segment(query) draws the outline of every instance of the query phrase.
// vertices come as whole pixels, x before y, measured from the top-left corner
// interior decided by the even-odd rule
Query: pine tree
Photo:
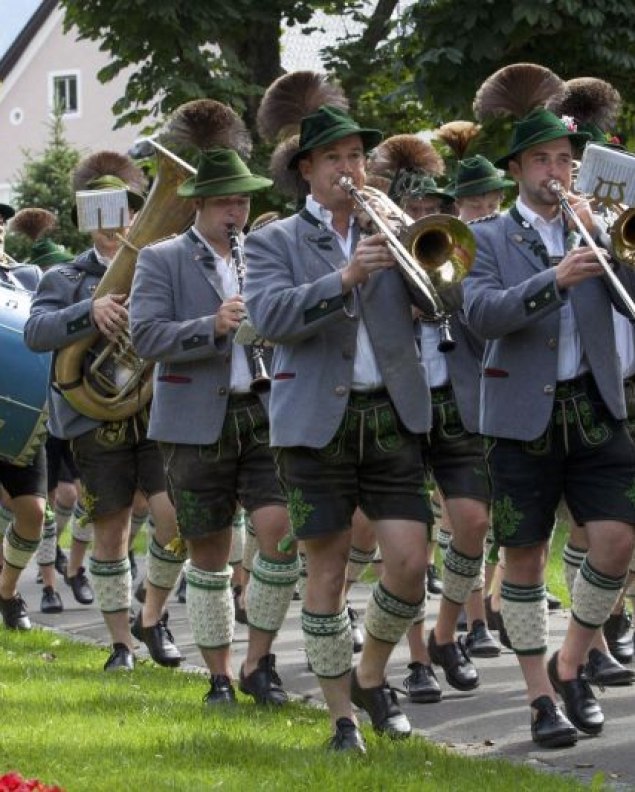
[[[89,238],[78,231],[71,218],[71,212],[75,199],[71,184],[71,174],[81,158],[81,154],[68,143],[65,136],[62,109],[56,109],[49,125],[49,134],[46,147],[40,155],[35,155],[29,151],[25,151],[25,162],[13,189],[14,198],[12,204],[16,210],[29,207],[48,209],[58,217],[58,228],[52,236],[56,242],[63,244],[70,252],[79,252],[88,246]],[[6,243],[7,252],[17,261],[25,261],[30,254],[31,242],[22,235],[8,233]]]

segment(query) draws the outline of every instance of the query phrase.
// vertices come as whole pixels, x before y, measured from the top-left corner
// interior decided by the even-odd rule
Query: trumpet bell
[[[399,237],[401,242],[409,251],[418,264],[428,275],[437,289],[461,282],[468,274],[474,261],[476,250],[475,238],[467,225],[451,215],[437,214],[426,216],[404,227]]]

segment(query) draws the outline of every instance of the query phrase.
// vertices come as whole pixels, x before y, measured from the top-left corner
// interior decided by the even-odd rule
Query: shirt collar
[[[313,198],[312,193],[306,196],[305,206],[306,210],[328,229],[334,233],[337,233],[333,227],[333,213]],[[354,213],[350,215],[349,222],[349,229],[354,225],[355,219]]]
[[[543,227],[549,227],[553,228],[557,226],[563,228],[563,220],[560,211],[552,220],[547,220],[533,210],[525,204],[519,195],[516,200],[516,206],[521,216],[534,228]]]
[[[194,225],[190,227],[193,233],[204,246],[206,250],[210,252],[214,257],[215,261],[222,261],[226,263],[225,258],[219,255],[213,247]]]
[[[93,250],[95,257],[100,264],[108,269],[113,260],[108,258],[98,251],[96,247],[94,247]]]

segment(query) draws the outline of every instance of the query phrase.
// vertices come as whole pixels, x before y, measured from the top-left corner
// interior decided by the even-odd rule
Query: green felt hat
[[[15,210],[9,205],[0,202],[0,217],[2,217],[5,222],[11,218],[15,215]]]
[[[545,108],[536,108],[521,120],[515,122],[512,137],[510,152],[494,162],[495,166],[506,169],[512,157],[536,145],[565,137],[569,138],[573,145],[581,145],[588,141],[591,137],[588,132],[579,132],[574,120],[566,117],[561,118]]]
[[[381,142],[383,135],[379,130],[360,127],[345,111],[330,105],[322,105],[317,111],[302,118],[299,143],[299,149],[290,160],[288,165],[288,169],[296,169],[300,159],[314,149],[353,135],[360,135],[365,151],[372,149]]]
[[[49,238],[43,238],[36,241],[31,248],[29,263],[44,268],[57,264],[67,263],[74,261],[75,257],[62,246],[55,243]]]
[[[626,148],[617,136],[609,132],[603,131],[601,127],[592,122],[578,124],[578,131],[590,134],[590,142],[605,146],[619,150],[626,150]]]
[[[452,200],[453,196],[447,192],[439,188],[434,178],[421,172],[407,169],[403,169],[397,175],[390,189],[389,196],[394,199],[398,200],[406,197],[411,198],[437,197],[446,200]]]
[[[515,181],[504,178],[503,173],[492,164],[488,159],[481,155],[476,155],[459,161],[454,185],[451,191],[455,198],[478,195],[514,186]]]
[[[196,174],[181,184],[177,190],[178,195],[185,198],[204,197],[215,197],[255,192],[270,187],[273,183],[270,179],[252,174],[235,150],[226,148],[217,147],[202,152],[199,161]]]

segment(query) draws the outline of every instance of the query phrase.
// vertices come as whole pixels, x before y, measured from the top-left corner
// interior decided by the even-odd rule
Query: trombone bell
[[[469,272],[475,257],[476,247],[474,236],[467,225],[451,215],[437,214],[424,217],[404,227],[399,236],[400,240],[420,267],[428,274],[434,286],[438,289],[461,282]]]

